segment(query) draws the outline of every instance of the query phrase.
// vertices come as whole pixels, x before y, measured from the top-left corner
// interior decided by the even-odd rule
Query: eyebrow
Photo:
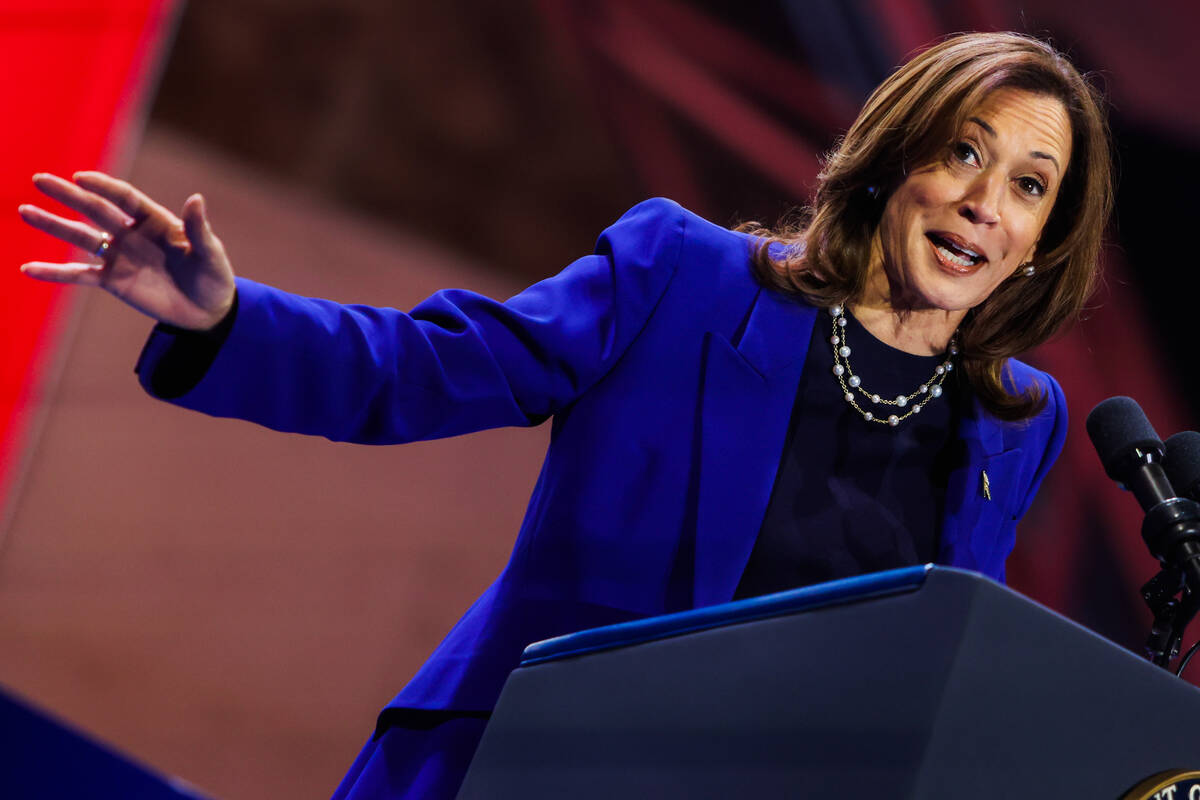
[[[977,117],[972,116],[967,120],[977,124],[983,129],[993,138],[997,137],[996,131],[985,121]],[[1061,173],[1061,167],[1056,159],[1050,154],[1035,150],[1030,152],[1030,155],[1035,158],[1047,159],[1053,163],[1057,170]]]

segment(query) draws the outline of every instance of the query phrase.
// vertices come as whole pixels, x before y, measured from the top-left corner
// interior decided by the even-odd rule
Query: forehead
[[[1051,155],[1065,168],[1071,149],[1071,124],[1066,108],[1058,98],[1021,89],[1001,88],[986,94],[979,103],[967,113],[966,119],[982,121],[998,140],[1012,145],[1020,150]]]

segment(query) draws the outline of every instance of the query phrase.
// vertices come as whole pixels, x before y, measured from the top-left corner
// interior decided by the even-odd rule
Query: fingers
[[[44,262],[30,262],[21,265],[20,269],[25,274],[35,279],[52,282],[92,286],[101,286],[104,269],[103,265],[83,263],[69,263],[63,264]]]
[[[169,210],[155,202],[142,192],[130,184],[98,171],[82,171],[74,173],[73,178],[79,186],[104,198],[128,215],[137,225],[148,218],[155,218],[165,222],[177,220]]]
[[[194,194],[187,199],[182,210],[182,218],[187,238],[195,253],[201,257],[209,257],[217,243],[207,216],[205,201],[200,194]]]
[[[115,235],[128,227],[135,219],[104,198],[61,178],[47,173],[40,173],[34,176],[34,183],[37,188],[49,197],[89,218],[103,230]]]
[[[94,254],[98,250],[106,235],[86,224],[66,219],[35,206],[26,204],[18,207],[21,218],[29,225],[61,240]]]

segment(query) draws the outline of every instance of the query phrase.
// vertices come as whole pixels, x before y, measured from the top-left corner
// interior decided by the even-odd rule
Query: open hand
[[[41,280],[101,287],[131,306],[156,320],[187,329],[206,330],[220,322],[232,305],[235,291],[234,275],[223,246],[209,225],[203,198],[196,193],[186,200],[179,218],[128,183],[100,172],[77,172],[71,182],[45,172],[34,176],[34,184],[42,193],[89,219],[92,224],[70,220],[28,203],[18,208],[25,223],[95,255],[99,263],[67,263],[27,262],[20,267],[25,274]]]

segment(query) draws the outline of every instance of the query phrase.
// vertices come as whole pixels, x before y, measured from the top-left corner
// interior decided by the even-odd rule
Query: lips
[[[988,260],[982,249],[977,245],[971,243],[952,233],[938,231],[925,233],[931,243],[940,263],[949,270],[960,273],[967,272],[974,272]]]

